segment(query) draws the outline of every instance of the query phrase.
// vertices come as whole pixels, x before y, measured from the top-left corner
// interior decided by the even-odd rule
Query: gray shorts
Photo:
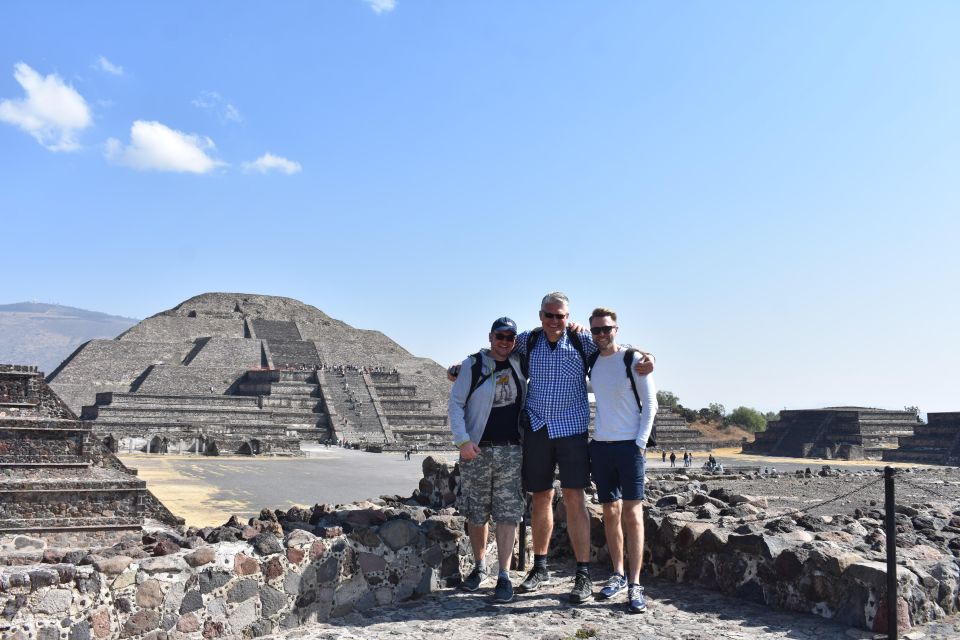
[[[521,521],[525,505],[525,495],[522,488],[521,471],[523,456],[521,444],[501,446],[481,447],[479,455],[471,461],[460,460],[461,481],[460,509],[470,524],[479,525],[486,524],[491,518],[498,523],[516,523]]]

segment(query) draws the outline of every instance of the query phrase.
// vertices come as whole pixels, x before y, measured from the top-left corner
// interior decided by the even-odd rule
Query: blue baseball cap
[[[501,317],[494,321],[491,328],[491,332],[502,331],[511,331],[517,334],[517,325],[513,320],[507,317]]]

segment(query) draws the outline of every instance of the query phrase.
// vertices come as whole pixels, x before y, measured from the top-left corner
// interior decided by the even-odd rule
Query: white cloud
[[[111,75],[120,76],[124,74],[123,66],[115,65],[104,56],[102,55],[98,57],[95,67],[100,70]]]
[[[92,124],[91,112],[84,98],[74,89],[64,83],[55,73],[43,77],[28,65],[22,62],[15,65],[14,77],[27,94],[23,99],[0,100],[0,120],[17,126],[34,137],[42,145],[50,151],[72,151],[79,148],[75,135]]]
[[[252,162],[243,163],[243,168],[245,172],[257,172],[265,174],[272,171],[278,171],[290,175],[301,171],[302,167],[299,163],[267,152]]]
[[[223,116],[226,120],[236,122],[242,122],[242,117],[240,114],[238,109],[233,105],[229,103],[225,106]]]
[[[131,127],[130,144],[125,147],[119,140],[112,138],[106,142],[106,155],[111,161],[140,170],[186,172],[204,174],[226,164],[210,157],[207,152],[216,148],[211,138],[181,132],[154,121],[135,121]]]
[[[195,107],[216,113],[221,120],[239,123],[244,121],[238,108],[234,105],[226,101],[224,97],[219,93],[215,91],[203,91],[199,96],[191,101]]]
[[[363,0],[375,13],[379,14],[392,11],[396,8],[396,0]]]

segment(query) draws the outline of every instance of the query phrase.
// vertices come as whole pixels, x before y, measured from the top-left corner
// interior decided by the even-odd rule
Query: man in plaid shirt
[[[527,354],[529,331],[517,335],[515,350],[527,356],[529,362],[526,410],[531,425],[524,435],[524,479],[526,490],[533,494],[532,515],[534,566],[518,589],[523,592],[531,592],[550,582],[546,561],[553,524],[554,470],[558,467],[567,520],[567,529],[577,562],[574,587],[569,597],[572,603],[581,603],[593,594],[589,574],[589,520],[586,508],[584,489],[590,485],[589,451],[587,437],[590,415],[585,376],[585,359],[598,350],[589,333],[576,324],[568,331],[569,299],[562,292],[551,292],[542,299],[540,313],[542,330]],[[653,370],[652,362],[646,359],[635,367],[638,374],[645,375]],[[583,350],[582,356],[573,342],[578,338]]]

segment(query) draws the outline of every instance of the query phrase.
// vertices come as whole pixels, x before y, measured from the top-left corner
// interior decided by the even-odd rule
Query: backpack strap
[[[580,356],[584,369],[584,376],[588,376],[589,372],[588,363],[583,344],[578,333],[574,331],[569,327],[567,327],[566,331],[569,340]]]
[[[538,327],[529,332],[526,342],[526,352],[521,359],[521,371],[525,378],[529,380],[529,364],[531,357],[532,351],[543,332],[542,327]]]
[[[639,350],[632,348],[627,348],[624,352],[623,358],[625,367],[626,375],[630,382],[633,393],[638,406],[642,410],[643,406],[639,396],[635,380],[632,374],[633,358],[635,353],[640,353]],[[655,424],[648,439],[647,448],[656,447],[656,429]]]
[[[466,405],[473,393],[492,375],[493,371],[488,372],[485,376],[483,373],[483,366],[482,353],[478,352],[470,357],[474,359],[471,369],[471,383],[470,388],[464,403]]]
[[[586,362],[586,375],[589,379],[592,373],[592,370],[594,367],[600,356],[600,350],[593,352],[589,357]]]

